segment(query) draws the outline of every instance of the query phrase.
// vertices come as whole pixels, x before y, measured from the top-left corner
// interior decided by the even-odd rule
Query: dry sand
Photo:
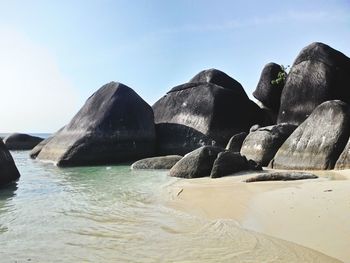
[[[169,205],[174,208],[199,216],[211,219],[232,219],[238,222],[243,228],[259,232],[285,240],[293,242],[346,262],[350,262],[350,169],[341,171],[313,171],[312,173],[319,175],[319,179],[292,181],[261,182],[249,183],[242,182],[245,178],[255,175],[247,173],[218,179],[205,178],[188,180],[179,180],[169,187],[170,196]]]

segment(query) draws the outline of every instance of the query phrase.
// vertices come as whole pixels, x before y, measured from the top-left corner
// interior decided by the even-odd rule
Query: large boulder
[[[211,68],[213,69],[204,70],[195,75],[189,82],[190,83],[211,83],[217,85],[226,89],[229,89],[241,96],[248,98],[248,97],[241,84],[237,81],[225,73],[219,70],[215,69]]]
[[[183,158],[183,156],[177,155],[169,155],[167,156],[163,156],[147,158],[137,161],[131,165],[131,169],[135,170],[144,169],[171,169],[177,162]]]
[[[292,133],[296,129],[295,125],[285,123],[283,124],[274,125],[272,126],[262,127],[253,132],[249,133],[242,145],[240,153],[245,156],[249,159],[253,160],[263,166],[267,166],[274,156],[280,147],[284,142]]]
[[[112,82],[103,86],[88,99],[84,105],[68,124],[51,139],[42,149],[37,158],[40,160],[45,160],[52,161],[59,166],[72,166],[108,164],[125,162],[145,158],[154,154],[155,142],[155,131],[153,113],[152,108],[135,92],[130,88],[120,83]]]
[[[340,52],[322,43],[312,43],[301,51],[296,59],[289,72],[281,96],[281,104],[277,122],[282,123],[286,122],[298,125],[306,119],[319,104],[329,100],[341,100],[350,104],[350,59]]]
[[[248,134],[246,132],[242,132],[237,134],[236,134],[230,138],[230,139],[225,149],[234,152],[240,152],[241,147],[244,141]]]
[[[20,176],[19,172],[10,153],[6,147],[2,140],[0,140],[0,187],[6,186],[8,184],[12,182],[17,180]]]
[[[250,161],[248,161],[246,157],[241,155],[239,152],[224,151],[224,152],[219,153],[213,165],[210,176],[212,178],[218,178],[236,173],[238,172],[250,170],[261,170],[261,167],[256,165],[251,165],[254,164]]]
[[[30,150],[32,149],[42,141],[45,139],[36,136],[32,136],[27,134],[17,133],[12,133],[3,139],[4,144],[6,145],[7,149],[12,150]]]
[[[350,132],[350,109],[349,105],[341,101],[334,100],[325,102],[318,106],[312,113],[289,137],[279,149],[270,164],[271,168],[282,169],[312,169],[321,170],[332,169],[345,146],[349,138]]]
[[[260,108],[253,102],[247,98],[246,93],[242,94],[241,85],[227,88],[211,83],[204,82],[186,83],[185,84],[175,87],[153,105],[156,126],[157,140],[157,150],[159,155],[177,154],[183,155],[204,145],[212,145],[225,147],[232,134],[236,134],[244,131],[248,131],[253,124],[264,122],[264,117]]]
[[[188,178],[188,179],[192,178],[196,178],[210,176],[211,171],[215,160],[217,156],[223,149],[219,147],[209,146],[203,146],[191,152],[186,155],[171,168],[168,174],[173,177]]]
[[[280,106],[280,100],[282,91],[284,86],[284,82],[276,83],[271,83],[278,78],[278,73],[283,72],[283,68],[279,65],[275,63],[269,63],[264,66],[259,81],[255,90],[252,95],[258,100],[266,107],[272,110],[273,114],[277,114]]]

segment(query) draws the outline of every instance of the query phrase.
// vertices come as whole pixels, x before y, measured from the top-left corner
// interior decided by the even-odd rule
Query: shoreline
[[[350,259],[350,251],[346,248],[350,242],[350,170],[331,170],[329,171],[306,171],[318,175],[319,179],[314,179],[294,181],[274,181],[247,183],[241,181],[257,174],[256,172],[240,173],[236,176],[230,176],[217,179],[206,178],[179,180],[166,187],[168,194],[167,205],[174,209],[211,220],[222,219],[230,219],[236,221],[241,228],[289,241],[345,262]]]

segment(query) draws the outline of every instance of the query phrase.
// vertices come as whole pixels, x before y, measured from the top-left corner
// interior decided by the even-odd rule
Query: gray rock
[[[260,127],[261,129],[261,126],[257,124],[256,124],[252,126],[251,127],[249,131],[250,133],[253,132],[257,131]]]
[[[258,83],[255,91],[253,92],[253,96],[258,100],[266,107],[272,110],[277,115],[280,105],[280,100],[282,91],[284,86],[283,82],[277,84],[272,84],[272,81],[277,79],[279,72],[283,72],[281,66],[275,63],[269,63],[265,65],[262,72]]]
[[[309,118],[304,121],[289,137],[280,148],[271,162],[270,166],[277,169],[315,169],[319,170],[332,169],[345,146],[349,138],[350,132],[350,108],[346,103],[339,101],[327,101],[318,106],[312,113]]]
[[[2,140],[0,140],[0,187],[4,187],[10,183],[17,180],[20,176],[19,172],[10,153],[6,147]]]
[[[349,139],[344,149],[338,159],[336,163],[334,168],[337,169],[349,169],[350,167],[350,139]]]
[[[183,158],[182,156],[178,155],[170,155],[166,156],[163,156],[147,158],[140,160],[136,162],[131,165],[131,169],[171,169],[177,162]]]
[[[289,72],[281,96],[281,103],[277,123],[290,123],[298,125],[304,121],[312,112],[317,106],[326,101],[331,100],[341,100],[350,104],[350,58],[338,51],[322,43],[312,43],[303,49],[299,54]]]
[[[243,93],[241,85],[231,85],[227,88],[208,82],[191,82],[175,87],[153,105],[156,126],[157,140],[157,151],[158,155],[163,155],[176,154],[183,155],[194,150],[204,145],[212,145],[225,147],[232,135],[242,132],[247,132],[253,124],[265,122],[262,110]],[[198,80],[203,80],[199,76]]]
[[[312,179],[316,179],[319,177],[315,175],[310,173],[296,172],[274,172],[272,173],[263,173],[245,180],[245,182],[250,183],[250,182],[269,181],[286,181],[295,180]]]
[[[296,128],[296,125],[288,124],[284,123],[284,124],[273,125],[273,126],[262,127],[248,134],[242,145],[241,150],[241,154],[263,166],[267,166],[274,156],[280,147],[284,142]]]
[[[153,113],[152,108],[135,92],[130,88],[120,83],[112,82],[103,86],[88,99],[85,104],[69,123],[50,140],[42,149],[37,158],[40,160],[45,160],[52,161],[59,166],[69,166],[100,165],[126,162],[144,158],[154,155],[155,145],[155,131]]]
[[[44,146],[49,142],[50,142],[53,137],[58,133],[64,129],[64,127],[62,127],[56,132],[52,134],[47,138],[42,141],[36,146],[33,148],[29,154],[30,158],[35,159],[36,159],[39,154]]]
[[[236,173],[238,172],[250,170],[259,170],[257,167],[250,162],[248,162],[247,158],[239,153],[237,152],[226,151],[219,153],[213,165],[210,176],[212,178],[218,178]],[[260,169],[261,171],[261,166]]]
[[[248,99],[248,97],[244,90],[244,89],[240,83],[225,73],[219,70],[215,69],[211,68],[213,69],[204,70],[195,75],[189,82],[190,83],[211,83],[222,87],[226,89],[230,89],[239,95]]]
[[[207,146],[203,146],[187,154],[178,162],[170,169],[169,175],[173,177],[189,178],[196,178],[210,176],[211,171],[215,160],[217,156],[223,149],[219,147]]]
[[[44,139],[39,137],[38,137],[20,133],[12,133],[3,139],[4,144],[6,145],[7,149],[12,150],[30,150],[32,149]]]
[[[241,147],[243,143],[243,142],[247,136],[247,134],[246,132],[243,132],[236,134],[233,136],[232,136],[227,145],[225,149],[234,152],[240,152]]]

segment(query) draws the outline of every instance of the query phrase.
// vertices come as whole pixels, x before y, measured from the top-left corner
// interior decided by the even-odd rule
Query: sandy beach
[[[350,241],[350,169],[340,171],[311,171],[320,178],[308,180],[246,183],[242,180],[257,174],[242,173],[237,176],[233,176],[217,179],[205,178],[189,180],[178,180],[166,189],[171,194],[168,203],[170,207],[201,217],[212,219],[231,219],[236,221],[242,228],[262,233],[301,245],[312,249],[345,262],[350,262],[350,251],[348,247]]]

